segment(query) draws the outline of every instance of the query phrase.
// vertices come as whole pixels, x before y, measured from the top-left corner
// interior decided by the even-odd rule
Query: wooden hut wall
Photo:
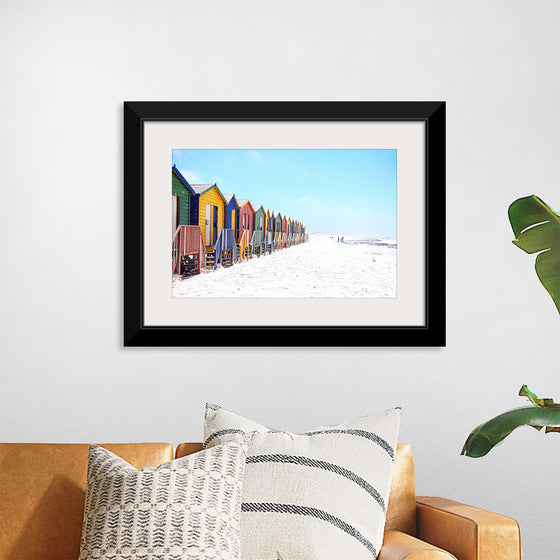
[[[282,227],[283,219],[281,213],[278,213],[275,218],[275,231],[278,232],[282,232]]]
[[[178,198],[178,210],[177,215],[178,221],[178,225],[190,225],[191,199],[192,194],[176,173],[172,171],[172,195],[177,196]]]
[[[199,225],[199,201],[200,195],[196,194],[191,196],[190,220],[190,225]]]
[[[233,229],[235,232],[239,227],[239,208],[235,196],[232,196],[226,208],[226,216],[225,225],[226,229]]]
[[[255,213],[255,224],[254,229],[258,231],[259,230],[263,232],[264,232],[265,228],[264,224],[265,216],[264,210],[262,206],[261,205]]]
[[[225,205],[223,198],[215,186],[200,194],[199,203],[199,222],[205,242],[209,245],[213,245],[216,241],[220,231],[224,226]],[[209,216],[210,222],[210,240],[207,239],[206,226],[206,207],[208,204],[212,210],[213,206],[217,207],[217,227],[213,228],[214,216]]]
[[[254,214],[253,209],[249,201],[240,208],[240,217],[239,228],[249,230],[251,237],[254,229]]]

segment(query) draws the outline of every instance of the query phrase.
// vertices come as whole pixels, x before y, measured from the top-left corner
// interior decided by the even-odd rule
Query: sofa
[[[88,444],[12,443],[0,443],[0,560],[77,560],[79,552],[87,475]],[[378,560],[518,560],[522,558],[519,527],[516,520],[442,498],[415,496],[414,462],[410,444],[399,443],[396,450],[383,544]],[[101,444],[139,469],[160,464],[202,450],[202,443],[181,443],[175,448],[167,443]]]

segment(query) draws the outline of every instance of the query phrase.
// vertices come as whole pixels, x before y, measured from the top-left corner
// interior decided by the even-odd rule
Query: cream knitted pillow
[[[303,434],[273,430],[215,405],[207,405],[205,417],[205,447],[209,448],[244,433],[255,432],[250,443],[243,486],[241,525],[241,556],[243,560],[371,560],[377,558],[382,543],[387,505],[401,413],[400,407],[367,416],[335,426],[323,426]]]
[[[235,441],[153,467],[138,470],[115,454],[94,444],[89,449],[86,498],[79,560],[109,559],[114,560],[238,560],[240,547],[239,532],[241,489],[248,443]]]

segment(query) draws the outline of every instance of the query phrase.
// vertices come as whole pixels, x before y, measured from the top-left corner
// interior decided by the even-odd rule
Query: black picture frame
[[[446,296],[445,235],[446,106],[444,101],[326,102],[138,102],[124,102],[124,347],[179,347],[235,346],[338,347],[445,347],[445,301]],[[144,243],[144,124],[150,121],[421,121],[425,124],[425,324],[421,326],[409,325],[333,326],[191,326],[144,325]]]

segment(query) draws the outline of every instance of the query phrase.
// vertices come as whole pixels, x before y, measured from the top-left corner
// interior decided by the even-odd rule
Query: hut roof
[[[227,202],[224,196],[221,192],[216,183],[212,184],[193,184],[191,185],[196,194],[202,195],[213,188],[217,188],[216,189],[221,197],[224,201],[225,202]]]
[[[240,208],[247,204],[249,204],[250,205],[252,210],[253,210],[253,206],[250,202],[249,199],[239,199],[238,202]]]
[[[192,187],[195,191],[198,194],[202,194],[204,193],[214,186],[216,186],[213,184],[193,184]]]
[[[233,199],[231,198],[235,199],[236,204],[239,206],[239,201],[238,203],[237,199],[233,193],[229,193],[227,194],[223,194],[224,198],[225,198],[227,203],[229,204],[229,202]]]
[[[184,185],[188,189],[190,190],[192,194],[196,194],[193,188],[189,182],[187,181],[176,167],[177,166],[173,165],[172,170],[172,171]]]

